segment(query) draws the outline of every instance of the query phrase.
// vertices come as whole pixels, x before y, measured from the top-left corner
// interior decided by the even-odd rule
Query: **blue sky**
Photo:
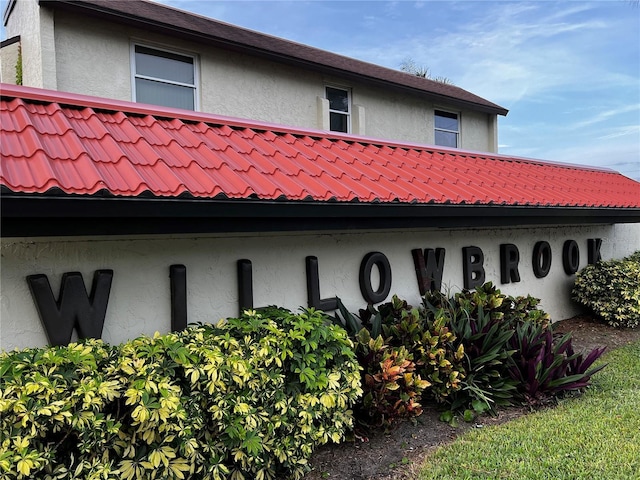
[[[377,1],[250,1],[162,0],[165,4],[255,30],[395,69],[408,57],[419,65],[428,67],[433,75],[446,77],[459,86],[509,109],[509,116],[499,118],[499,152],[505,154],[553,161],[608,167],[640,181],[640,7],[636,0],[580,1]]]

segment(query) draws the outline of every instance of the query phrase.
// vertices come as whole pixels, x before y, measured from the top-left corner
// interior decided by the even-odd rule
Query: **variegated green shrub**
[[[578,272],[572,292],[572,298],[579,303],[587,307],[609,324],[616,327],[636,328],[640,326],[640,251],[620,260],[601,261],[587,266]]]
[[[332,441],[339,442],[353,423],[351,407],[361,393],[359,368],[345,330],[327,323],[324,314],[311,310],[296,314],[272,307],[261,312],[248,311],[240,318],[194,327],[179,333],[142,337],[113,348],[95,339],[65,347],[37,348],[0,354],[0,477],[10,479],[253,479],[300,478],[307,469],[307,461],[315,446]]]

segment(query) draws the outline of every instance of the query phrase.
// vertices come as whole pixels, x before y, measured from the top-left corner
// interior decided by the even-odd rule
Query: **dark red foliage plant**
[[[515,333],[510,340],[511,347],[515,350],[512,359],[513,363],[509,370],[510,376],[518,382],[518,392],[523,396],[524,400],[533,405],[545,403],[568,391],[578,391],[588,386],[592,376],[607,365],[593,366],[594,362],[604,353],[606,347],[596,348],[586,354],[574,352],[570,333],[560,336],[554,335],[551,328],[531,322],[525,321],[516,327]]]

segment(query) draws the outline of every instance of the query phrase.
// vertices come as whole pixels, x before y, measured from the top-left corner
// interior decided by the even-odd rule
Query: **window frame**
[[[130,45],[131,90],[132,102],[138,102],[137,97],[136,79],[140,78],[146,80],[154,81],[168,85],[172,85],[191,88],[193,91],[193,103],[194,107],[193,111],[200,111],[200,106],[199,63],[197,54],[180,50],[177,50],[160,45],[133,40]],[[136,56],[136,47],[140,47],[157,51],[158,52],[190,58],[192,60],[194,80],[193,84],[184,83],[157,77],[152,77],[137,73]],[[165,107],[168,108],[177,108],[175,107]]]
[[[324,89],[324,97],[329,102],[329,106],[328,110],[329,114],[329,131],[339,133],[352,134],[352,95],[351,88],[347,87],[330,84],[325,84]],[[332,109],[330,104],[327,89],[330,88],[343,91],[347,93],[347,112]],[[343,132],[338,130],[331,130],[331,113],[339,114],[345,116],[346,116],[347,124],[347,131]]]
[[[441,146],[447,148],[460,148],[461,142],[461,112],[455,111],[439,108],[434,108],[434,144],[437,146]],[[444,115],[439,115],[439,113],[443,113],[456,116],[457,124],[457,130],[452,130],[448,129],[440,128],[436,126],[436,117],[440,116],[444,118]],[[452,147],[445,145],[438,145],[436,138],[436,132],[452,133],[456,134],[456,146]],[[451,118],[450,116],[445,118]]]

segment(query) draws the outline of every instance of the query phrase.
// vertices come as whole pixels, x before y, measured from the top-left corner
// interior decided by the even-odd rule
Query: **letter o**
[[[379,303],[386,299],[390,291],[392,278],[390,264],[386,256],[379,252],[369,252],[363,259],[360,266],[359,280],[361,292],[365,300],[369,303],[374,304]],[[374,292],[371,282],[371,273],[374,265],[378,267],[380,278],[380,284],[378,289]]]
[[[580,256],[579,248],[577,244],[574,240],[568,240],[564,242],[563,249],[563,265],[566,275],[571,275],[578,271],[579,266]]]
[[[534,275],[538,278],[543,278],[547,276],[550,270],[552,259],[552,252],[549,243],[545,241],[539,241],[534,245],[532,262]]]

